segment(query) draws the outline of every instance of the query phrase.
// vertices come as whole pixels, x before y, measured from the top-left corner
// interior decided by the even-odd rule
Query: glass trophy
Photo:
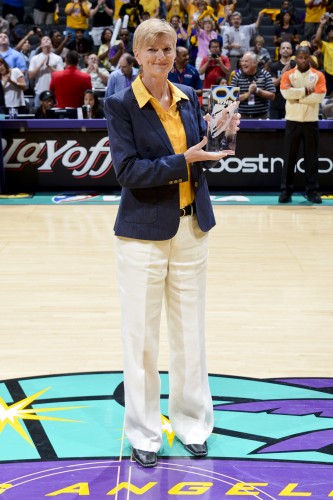
[[[206,151],[215,152],[225,150],[230,150],[235,151],[236,147],[236,143],[238,114],[239,99],[240,87],[222,86],[212,86],[210,96],[208,109],[210,116],[207,133],[208,140],[207,142]]]

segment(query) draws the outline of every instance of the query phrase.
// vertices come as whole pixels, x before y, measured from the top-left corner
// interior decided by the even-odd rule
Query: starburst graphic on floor
[[[162,425],[162,433],[165,433],[170,447],[172,447],[173,442],[174,440],[175,434],[172,428],[170,420],[165,416],[163,415],[161,415]]]
[[[50,417],[42,415],[36,415],[39,413],[43,413],[76,409],[87,408],[87,406],[75,406],[52,408],[41,408],[37,409],[27,408],[29,406],[44,393],[50,389],[49,387],[23,399],[11,405],[7,405],[5,401],[0,397],[0,435],[7,424],[9,425],[30,444],[34,447],[34,444],[19,420],[57,421],[66,422],[83,422],[80,420],[69,419],[54,417]]]

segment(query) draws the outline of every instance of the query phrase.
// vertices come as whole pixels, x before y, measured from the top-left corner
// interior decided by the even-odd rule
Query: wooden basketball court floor
[[[195,495],[212,500],[248,495],[271,500],[283,497],[308,496],[321,500],[333,495],[332,475],[333,409],[332,336],[333,328],[333,212],[330,206],[214,206],[218,226],[210,232],[210,255],[207,300],[207,355],[214,406],[214,430],[209,439],[209,455],[206,460],[194,461],[171,431],[168,419],[168,346],[165,317],[162,318],[159,364],[162,387],[161,403],[163,442],[156,469],[141,469],[131,458],[131,448],[123,432],[122,352],[119,332],[120,312],[115,270],[113,225],[117,209],[115,205],[0,205],[1,234],[0,245],[0,493],[4,499],[40,500],[50,496],[72,499],[83,496],[98,500],[103,498],[160,500]]]
[[[333,211],[331,206],[285,206],[214,206],[217,224],[210,234],[210,253],[207,298],[207,348],[208,368],[210,373],[262,378],[273,377],[333,377]],[[25,205],[21,206],[1,206],[0,279],[1,380],[52,374],[82,372],[122,370],[122,357],[119,331],[120,313],[115,271],[113,227],[117,206],[94,206],[43,206]],[[162,320],[159,365],[160,370],[168,370],[168,346],[164,316]]]

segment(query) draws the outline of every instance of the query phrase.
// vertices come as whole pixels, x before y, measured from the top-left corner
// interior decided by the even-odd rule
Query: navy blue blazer
[[[180,219],[179,183],[189,180],[184,154],[175,154],[167,134],[151,102],[140,108],[131,87],[108,97],[105,101],[105,113],[109,136],[112,160],[118,182],[123,187],[120,204],[114,228],[115,235],[146,240],[164,240],[172,238],[177,232]],[[185,130],[188,148],[200,142],[206,131],[206,126],[202,116],[197,96],[192,88],[182,85],[176,85],[190,98],[180,100],[178,106]],[[196,162],[191,167],[191,182],[193,186],[198,223],[202,231],[206,232],[216,225],[202,163]]]

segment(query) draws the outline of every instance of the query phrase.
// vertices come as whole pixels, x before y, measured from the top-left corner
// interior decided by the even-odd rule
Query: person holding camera
[[[203,88],[208,89],[213,85],[217,85],[215,84],[223,78],[227,78],[228,75],[231,69],[230,61],[229,61],[228,57],[221,54],[221,49],[222,49],[220,41],[217,39],[212,39],[209,43],[209,55],[203,58],[199,71],[200,75],[204,74],[204,83]]]

